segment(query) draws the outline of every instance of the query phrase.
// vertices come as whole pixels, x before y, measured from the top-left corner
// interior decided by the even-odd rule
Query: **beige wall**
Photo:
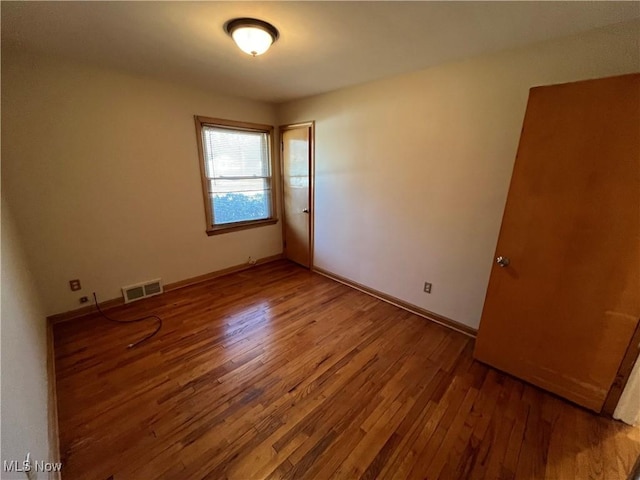
[[[48,425],[48,410],[46,324],[44,312],[39,301],[39,297],[32,275],[25,259],[8,205],[3,199],[1,209],[1,353],[2,375],[1,381],[2,455],[0,461],[23,460],[29,451],[32,461],[53,460],[49,458]],[[3,474],[1,478],[25,478],[23,474]]]
[[[204,232],[204,211],[198,169],[193,114],[272,124],[316,120],[316,265],[473,327],[478,325],[529,87],[539,85],[622,73],[640,70],[637,36],[632,24],[491,56],[451,64],[282,105],[277,110],[270,104],[226,97],[140,77],[3,50],[2,101],[2,188],[15,209],[16,224],[40,288],[46,315],[79,307],[78,297],[96,291],[102,299],[120,297],[120,286],[158,277],[168,283],[245,262],[248,257],[264,257],[281,252],[280,224],[207,238]],[[67,281],[79,277],[85,287],[78,293],[69,291]],[[434,283],[432,295],[422,293],[424,280]]]
[[[447,65],[281,105],[279,115],[280,124],[316,120],[316,162],[315,265],[472,327],[478,326],[525,109],[529,87],[640,71],[637,22],[518,50]],[[432,294],[423,293],[424,281],[433,282]]]
[[[79,297],[96,291],[100,299],[121,297],[120,287],[158,277],[169,283],[246,262],[249,256],[259,258],[278,254],[282,251],[281,224],[210,237],[205,234],[205,220],[193,114],[251,122],[275,124],[274,107],[269,104],[222,96],[140,77],[2,50],[2,188],[14,207],[17,226],[41,291],[47,316],[79,307]],[[83,286],[82,292],[70,292],[67,281],[79,277]]]

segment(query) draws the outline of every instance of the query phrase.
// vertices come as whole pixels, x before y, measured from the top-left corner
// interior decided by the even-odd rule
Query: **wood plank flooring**
[[[478,479],[624,479],[640,452],[640,430],[592,414],[542,391],[472,360],[473,340],[283,260],[169,293],[110,311],[110,315],[124,320],[155,312],[165,320],[162,331],[150,341],[130,350],[125,347],[153,329],[153,321],[122,326],[93,315],[54,326],[63,479],[261,479],[265,478],[372,479],[381,478]]]

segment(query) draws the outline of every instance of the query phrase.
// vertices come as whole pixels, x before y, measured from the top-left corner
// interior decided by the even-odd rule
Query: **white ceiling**
[[[275,102],[299,98],[463,58],[516,47],[640,17],[640,2],[308,2],[2,2],[2,45],[31,50],[174,81],[227,94]],[[255,17],[271,22],[280,30],[280,38],[264,56],[253,58],[241,52],[223,31],[223,24],[229,19],[244,16]]]

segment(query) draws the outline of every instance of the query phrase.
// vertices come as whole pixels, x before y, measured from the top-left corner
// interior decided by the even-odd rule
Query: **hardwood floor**
[[[109,311],[111,316],[126,319],[154,312],[164,319],[163,330],[150,341],[130,350],[126,346],[153,329],[153,322],[124,325],[112,323],[93,315],[54,326],[59,417],[64,479],[124,479],[383,478],[477,479],[481,478],[554,479],[624,479],[640,452],[640,430],[595,415],[472,360],[472,339],[282,260]]]

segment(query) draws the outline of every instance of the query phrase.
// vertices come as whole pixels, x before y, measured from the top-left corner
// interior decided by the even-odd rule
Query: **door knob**
[[[307,208],[306,208],[301,211],[304,213],[309,213],[309,209]]]
[[[496,263],[501,267],[507,267],[510,263],[510,259],[506,257],[500,256],[499,255],[496,259]]]

